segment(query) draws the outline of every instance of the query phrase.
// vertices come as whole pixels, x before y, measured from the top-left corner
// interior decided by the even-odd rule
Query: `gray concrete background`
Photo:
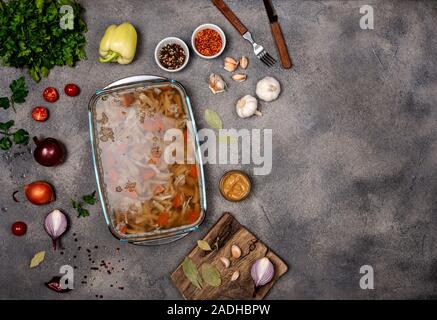
[[[272,289],[268,299],[326,299],[435,298],[437,293],[437,202],[437,110],[437,66],[435,29],[437,25],[437,1],[274,1],[295,67],[291,72],[276,67],[269,70],[253,57],[250,48],[209,1],[140,1],[82,1],[86,9],[88,60],[81,62],[74,68],[56,68],[38,85],[27,77],[30,94],[25,104],[17,107],[18,113],[0,111],[0,120],[12,118],[34,135],[55,137],[64,142],[68,150],[68,159],[62,166],[50,169],[39,166],[26,149],[0,153],[1,183],[0,208],[0,298],[75,299],[158,299],[181,298],[168,277],[185,255],[225,211],[230,211],[289,263],[290,270]],[[142,247],[120,244],[109,234],[98,204],[92,208],[90,217],[77,219],[68,199],[96,190],[91,159],[87,117],[87,103],[94,91],[114,80],[134,74],[154,74],[173,77],[185,85],[191,97],[199,127],[204,127],[203,112],[208,107],[219,112],[227,128],[273,128],[273,169],[270,175],[253,177],[254,189],[249,199],[236,205],[222,199],[217,186],[223,171],[240,166],[206,165],[208,216],[199,231],[175,243],[158,247]],[[226,31],[228,45],[222,58],[208,61],[193,56],[185,71],[173,75],[162,72],[155,64],[153,57],[155,45],[165,36],[177,36],[189,43],[192,32],[200,23],[215,22]],[[101,64],[97,62],[99,41],[107,25],[130,20],[137,28],[140,40],[136,60],[131,65]],[[269,74],[280,80],[284,90],[280,99],[272,103],[261,103],[262,118],[239,119],[234,111],[234,104],[243,94],[254,94],[255,81]],[[229,4],[253,32],[255,38],[277,57],[262,1],[227,0]],[[58,200],[49,206],[35,207],[23,201],[17,204],[12,201],[11,193],[24,184],[38,179],[50,181],[56,188]],[[44,103],[40,95],[46,86],[56,86],[60,90],[69,82],[77,83],[83,90],[78,98],[61,97],[57,104],[49,105],[51,116],[47,123],[35,123],[30,116],[31,107]],[[50,241],[42,226],[44,215],[54,208],[63,209],[71,219],[71,230],[61,239],[65,250],[52,251]],[[42,284],[58,273],[59,267],[65,264],[76,266],[75,291],[61,295],[46,289]],[[225,55],[237,57],[243,54],[249,57],[248,80],[242,84],[233,83],[221,66]],[[224,94],[213,96],[205,83],[210,72],[220,72],[227,80],[230,89]],[[373,3],[375,11],[375,31],[364,31],[359,28],[359,6]],[[375,291],[364,291],[359,288],[359,267],[366,263],[375,268]],[[23,73],[19,70],[1,67],[0,72],[0,95],[7,94],[9,82]],[[16,219],[28,223],[28,232],[24,238],[11,236],[10,226]],[[39,250],[46,250],[46,260],[36,269],[27,268],[31,257]],[[109,266],[110,274],[103,268],[92,270],[102,259]]]

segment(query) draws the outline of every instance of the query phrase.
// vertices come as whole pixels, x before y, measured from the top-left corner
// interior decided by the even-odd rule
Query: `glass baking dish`
[[[192,231],[197,229],[204,219],[206,210],[206,198],[203,168],[198,136],[189,98],[183,86],[177,81],[155,76],[141,75],[122,79],[112,83],[101,90],[97,90],[89,102],[89,121],[93,160],[99,194],[106,222],[112,234],[121,241],[137,244],[152,245],[170,243],[183,237]],[[184,157],[193,156],[190,164],[185,157],[182,162],[170,163],[164,157],[167,146],[178,139],[164,140],[164,135],[170,129],[183,129]]]

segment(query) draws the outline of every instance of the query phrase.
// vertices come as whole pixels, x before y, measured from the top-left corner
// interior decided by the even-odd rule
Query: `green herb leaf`
[[[13,103],[24,103],[29,91],[28,90],[26,84],[25,79],[23,76],[13,81],[9,86],[12,92],[12,96],[11,99]]]
[[[94,192],[88,195],[84,195],[82,198],[82,199],[85,203],[90,205],[94,205],[97,201],[96,196],[95,198],[96,191],[94,191]]]
[[[203,288],[202,287],[202,281],[199,274],[196,266],[194,262],[188,257],[186,257],[183,262],[182,264],[182,268],[185,275],[190,282],[199,289]]]
[[[201,272],[203,280],[208,284],[214,287],[217,287],[221,285],[221,277],[219,272],[216,267],[210,264],[206,263],[204,263],[201,267]]]
[[[14,143],[23,145],[27,145],[29,141],[29,134],[26,130],[22,129],[20,129],[18,130],[12,134],[12,136]]]
[[[0,100],[0,108],[5,109],[5,110],[9,108],[10,106],[10,102],[8,97],[1,97]]]
[[[41,251],[37,253],[36,253],[32,259],[31,260],[30,264],[30,268],[33,268],[37,266],[43,262],[45,257],[45,251]]]
[[[2,123],[0,121],[0,130],[3,131],[8,132],[10,128],[14,125],[14,120],[12,120]]]
[[[198,240],[197,243],[199,248],[205,251],[212,251],[212,250],[208,242],[204,240]]]
[[[8,137],[4,137],[0,139],[0,149],[5,150],[9,150],[12,146],[12,142]]]
[[[73,208],[76,210],[78,215],[77,216],[78,218],[82,217],[86,217],[90,215],[89,211],[87,209],[83,208],[82,203],[78,202],[74,201],[76,200],[71,199],[71,203]]]
[[[205,112],[204,117],[209,126],[210,126],[215,129],[219,130],[223,128],[222,120],[221,119],[219,115],[214,111],[210,109],[206,109]]]
[[[27,68],[30,75],[37,82],[43,77],[47,76],[50,70],[55,66],[73,66],[75,62],[86,58],[85,47],[86,43],[85,34],[87,27],[82,17],[83,7],[75,0],[12,0],[6,1],[0,0],[0,58],[2,65],[20,68]],[[74,23],[74,29],[64,29],[60,27],[60,22],[65,14],[60,12],[60,8],[66,4],[73,8]],[[18,103],[23,100],[23,96],[19,94],[14,101]]]

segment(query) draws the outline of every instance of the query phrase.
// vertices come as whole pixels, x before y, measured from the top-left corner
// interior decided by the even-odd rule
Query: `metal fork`
[[[276,62],[276,60],[260,45],[255,42],[249,30],[245,26],[239,19],[226,4],[223,0],[212,0],[213,4],[217,7],[226,18],[237,30],[241,34],[243,38],[251,43],[255,54],[263,63],[269,67],[273,66]]]
[[[253,47],[255,55],[265,64],[270,67],[272,67],[276,62],[276,60],[260,45],[255,42],[250,32],[248,30],[247,32],[243,34],[243,38],[251,43]]]

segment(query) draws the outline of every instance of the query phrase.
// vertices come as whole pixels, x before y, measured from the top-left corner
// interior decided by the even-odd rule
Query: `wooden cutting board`
[[[219,287],[213,287],[205,283],[201,289],[197,289],[186,277],[180,263],[171,276],[173,282],[185,299],[190,300],[202,300],[231,299],[262,300],[274,284],[288,269],[287,265],[273,252],[254,235],[243,226],[229,213],[224,213],[223,215],[207,234],[203,240],[207,241],[214,250],[216,241],[218,245],[218,250],[208,251],[203,251],[197,245],[188,255],[197,266],[198,270],[203,263],[208,263],[214,265],[219,271],[221,275],[222,283]],[[252,266],[255,260],[267,256],[273,264],[275,269],[275,275],[271,282],[258,288],[255,288],[250,272]],[[238,260],[231,257],[231,246],[234,244],[241,248],[242,254]],[[231,265],[229,268],[225,268],[219,257],[226,257],[230,259]],[[229,280],[236,269],[240,272],[239,278],[233,282]]]

